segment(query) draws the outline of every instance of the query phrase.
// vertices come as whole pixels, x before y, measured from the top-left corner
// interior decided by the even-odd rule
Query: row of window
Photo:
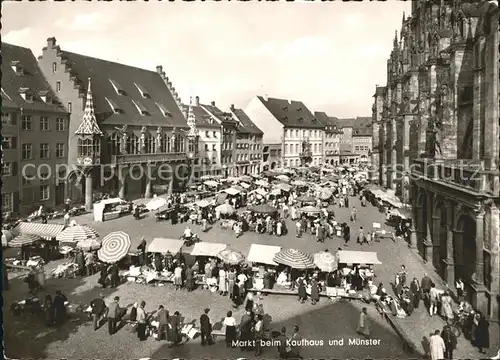
[[[300,138],[304,137],[313,138],[322,138],[322,131],[320,130],[308,130],[290,129],[286,129],[285,132],[285,138]]]
[[[230,156],[223,156],[222,158],[222,162],[223,164],[227,164],[232,162],[232,155],[228,155]]]
[[[284,166],[285,168],[290,167],[296,167],[301,165],[301,163],[300,159],[285,159],[284,162]],[[317,166],[322,164],[322,159],[320,158],[313,158],[313,165]]]
[[[217,138],[217,131],[211,131],[213,132],[207,131],[205,131],[205,138]]]
[[[370,147],[368,146],[355,146],[355,151],[369,151],[370,149]]]
[[[339,148],[339,143],[337,142],[329,142],[325,143],[325,148]]]
[[[33,144],[27,143],[23,144],[22,143],[21,160],[32,160],[34,156]],[[46,143],[39,144],[39,159],[50,159],[50,144]],[[55,158],[61,158],[65,156],[65,143],[57,143],[55,149]]]
[[[4,193],[6,194],[2,194],[2,209],[4,213],[14,212],[14,193]],[[39,186],[39,200],[44,201],[46,201],[50,199],[50,185],[46,184]]]
[[[261,154],[238,154],[236,155],[237,161],[241,161],[256,160],[261,158]]]
[[[259,150],[260,150],[261,145],[259,144],[255,144],[241,143],[237,143],[236,145],[236,149],[250,149],[254,151]]]
[[[229,150],[233,150],[233,143],[229,141],[225,142],[223,142],[222,146],[222,150],[224,151]]]
[[[339,134],[337,134],[327,133],[326,135],[325,133],[325,138],[328,139],[338,139],[340,137]]]
[[[151,135],[147,135],[145,141],[145,153],[160,153],[181,152],[185,152],[185,138],[180,136],[175,136],[175,143],[173,143],[172,137],[164,136],[160,139],[161,143],[159,145],[157,137]],[[138,154],[142,152],[141,145],[141,139],[137,135],[133,134],[127,137],[125,149],[128,154]],[[119,155],[121,152],[121,148],[123,140],[122,137],[115,133],[113,133],[108,139],[108,152],[112,155]]]
[[[50,124],[49,117],[43,116],[39,117],[39,127],[35,129],[35,123],[31,115],[23,115],[21,119],[21,130],[31,130],[50,131]],[[66,127],[65,118],[56,118],[56,131],[65,131]],[[4,120],[4,118],[2,115],[2,124]],[[9,118],[12,119],[12,116]]]
[[[300,154],[301,150],[301,144],[285,144],[284,154],[287,155]],[[313,143],[313,152],[316,153],[321,153],[322,151],[322,144],[315,143],[314,145]]]

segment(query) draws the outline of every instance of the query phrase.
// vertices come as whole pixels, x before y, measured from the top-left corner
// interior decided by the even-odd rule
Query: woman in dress
[[[48,294],[45,299],[44,306],[45,314],[46,326],[52,326],[54,322],[54,309],[53,304],[52,297]]]
[[[449,324],[454,318],[454,315],[452,307],[452,299],[448,290],[442,295],[441,300],[441,316],[446,319],[446,320]]]
[[[218,274],[219,278],[219,293],[220,295],[224,296],[228,293],[227,292],[226,272],[223,267],[221,267]]]
[[[301,301],[299,302],[304,303],[307,299],[306,285],[305,281],[303,277],[299,277],[297,280],[298,288],[298,301]]]
[[[181,339],[180,328],[181,327],[180,322],[180,315],[178,311],[175,311],[174,315],[169,318],[170,322],[171,336],[172,334],[171,339],[173,346],[177,346],[179,343]]]
[[[186,270],[185,275],[185,282],[186,288],[188,291],[189,292],[193,291],[195,287],[194,274],[194,269],[190,267],[189,266]]]
[[[232,300],[234,296],[234,288],[236,277],[236,273],[234,269],[235,268],[230,268],[229,272],[227,274],[227,287],[229,298]]]
[[[315,305],[318,301],[319,303],[319,288],[317,280],[313,277],[312,281],[311,282],[311,301],[312,305]]]
[[[361,312],[358,324],[357,329],[356,328],[357,333],[362,335],[366,338],[370,338],[370,329],[368,317],[367,312],[367,308],[363,306],[362,312]]]
[[[248,292],[246,299],[245,308],[246,312],[247,311],[253,312],[254,306],[254,301],[253,294],[252,292]]]
[[[223,324],[226,328],[225,335],[226,333],[226,344],[227,348],[232,347],[232,342],[237,340],[236,329],[236,321],[234,317],[232,315],[232,311],[228,311],[227,314],[226,318],[224,319]]]

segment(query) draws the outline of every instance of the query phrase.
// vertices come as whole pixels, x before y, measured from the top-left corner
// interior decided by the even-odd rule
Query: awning
[[[343,251],[338,251],[338,262],[344,264],[357,264],[364,265],[381,264],[377,256],[377,252],[355,251]]]
[[[240,191],[234,188],[227,188],[229,189],[224,189],[223,191],[228,194],[231,195],[237,195],[241,192]]]
[[[273,259],[276,254],[283,249],[279,246],[268,245],[256,244],[251,244],[251,246],[248,254],[247,261],[252,262],[265,264],[272,265],[278,265]]]
[[[291,186],[287,184],[283,183],[281,183],[276,185],[276,188],[278,188],[286,192],[289,192],[291,190]]]
[[[211,187],[217,187],[219,185],[216,181],[210,180],[206,181],[205,180],[204,184]]]
[[[226,244],[218,243],[200,242],[195,244],[193,249],[191,253],[192,256],[198,256],[217,257],[218,254],[228,246]]]
[[[247,189],[252,185],[249,185],[249,184],[245,182],[242,182],[241,181],[240,186],[246,189]]]
[[[177,254],[181,249],[184,244],[183,240],[176,239],[158,238],[154,238],[151,243],[147,247],[147,252],[154,253],[165,253],[169,252],[173,255]]]
[[[267,191],[261,188],[259,188],[255,190],[256,193],[262,196],[265,196],[267,193]]]
[[[259,186],[263,186],[265,187],[269,186],[269,183],[263,180],[258,180],[254,183]]]
[[[65,226],[60,224],[45,224],[33,222],[22,222],[14,228],[12,232],[15,237],[21,234],[26,234],[35,235],[41,237],[45,239],[50,240],[55,237],[64,230]]]
[[[27,245],[31,245],[38,241],[42,240],[43,239],[39,236],[31,234],[21,234],[8,243],[8,246],[13,247],[21,247]]]

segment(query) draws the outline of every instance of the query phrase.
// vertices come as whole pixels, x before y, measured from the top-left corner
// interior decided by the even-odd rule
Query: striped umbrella
[[[105,236],[102,241],[101,248],[98,252],[98,257],[102,262],[109,263],[116,263],[127,255],[129,250],[131,246],[131,240],[129,235],[122,231],[115,231]]]
[[[286,249],[279,252],[274,256],[274,260],[276,263],[286,265],[296,269],[307,269],[315,267],[313,256],[311,255],[295,249]]]
[[[334,254],[328,251],[323,251],[318,253],[314,254],[314,264],[322,271],[326,272],[330,272],[334,271],[337,267],[337,260]]]
[[[225,263],[232,265],[236,265],[241,263],[245,261],[245,256],[241,253],[237,251],[233,250],[229,248],[227,248],[218,253],[217,257],[223,261]]]
[[[95,239],[88,239],[80,241],[76,244],[77,248],[87,251],[96,250],[101,248],[101,243]]]
[[[95,239],[99,238],[99,234],[92,228],[86,225],[77,225],[75,226],[71,226],[66,229],[56,236],[56,240],[62,243],[71,244],[75,244],[81,241],[89,239]]]
[[[20,247],[26,245],[31,245],[36,242],[44,239],[39,236],[30,234],[21,234],[16,237],[10,242],[9,241],[8,246],[13,247]]]

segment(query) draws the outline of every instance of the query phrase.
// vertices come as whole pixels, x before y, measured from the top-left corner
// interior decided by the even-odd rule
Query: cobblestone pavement
[[[196,344],[189,344],[177,349],[169,349],[164,345],[147,346],[136,342],[132,334],[122,331],[110,340],[103,329],[94,334],[88,326],[73,327],[70,337],[56,333],[54,341],[50,342],[46,338],[54,335],[41,336],[40,343],[46,344],[39,350],[40,354],[58,357],[67,352],[75,356],[118,358],[120,353],[127,358],[150,356],[157,358],[172,356],[191,358],[225,356],[240,356],[239,352],[218,344],[206,349]],[[298,323],[303,329],[303,336],[311,340],[355,336],[354,330],[361,305],[357,302],[335,303],[326,300],[321,302],[320,306],[304,305],[297,309],[297,301],[292,297],[272,295],[264,298],[264,308],[273,318],[272,327],[277,328],[283,325],[290,327]],[[230,306],[228,300],[201,290],[190,296],[183,292],[167,291],[162,288],[131,284],[122,286],[110,296],[117,294],[128,304],[141,299],[146,299],[148,311],[153,310],[162,301],[170,311],[178,310],[190,321],[198,318],[200,311],[210,302],[212,321],[223,316]],[[361,246],[350,242],[348,249],[357,250],[376,251],[382,264],[376,266],[377,282],[381,281],[390,292],[390,283],[401,264],[405,264],[410,277],[421,278],[426,271],[432,276],[437,284],[442,283],[438,276],[425,268],[419,257],[412,252],[403,240],[384,239],[379,243]],[[290,233],[283,237],[260,236],[253,233],[246,233],[236,240],[232,232],[215,227],[206,233],[199,232],[202,241],[226,243],[247,255],[251,243],[280,245],[286,248],[297,248],[311,253],[328,248],[332,250],[342,246],[341,240],[336,238],[318,244],[310,234],[297,240],[293,223],[288,221]],[[380,318],[373,307],[368,307],[373,320],[373,334],[381,338],[381,346],[367,347],[310,347],[304,349],[304,357],[331,357],[340,358],[349,357],[364,358],[368,356],[376,358],[405,357],[401,348],[401,342],[387,323]],[[168,222],[156,222],[154,216],[148,214],[143,220],[135,220],[130,216],[102,223],[94,223],[90,214],[74,218],[80,224],[87,224],[95,228],[102,236],[111,231],[118,230],[126,231],[132,238],[134,247],[138,245],[140,238],[143,234],[148,241],[155,237],[178,238],[185,228],[185,224],[172,225]],[[444,327],[444,322],[438,317],[430,317],[421,306],[407,319],[396,319],[418,348],[418,353],[425,354],[421,340],[432,331]],[[58,288],[62,287],[72,298],[82,302],[89,302],[100,291],[94,289],[96,278],[91,276],[75,287],[74,280],[59,279],[55,283]],[[383,216],[372,205],[362,209],[357,199],[351,198],[351,204],[358,208],[358,222],[351,226],[354,240],[359,225],[369,230],[374,222],[383,223]],[[465,338],[460,338],[456,355],[460,358],[480,358],[479,354]],[[348,221],[348,209],[337,209],[336,214],[338,221]],[[39,357],[34,354],[18,354],[10,353],[10,357]],[[18,348],[6,340],[7,349]],[[490,338],[498,337],[498,332],[491,334]],[[130,341],[134,341],[133,346],[128,345]],[[11,339],[11,343],[16,344],[15,339]],[[240,355],[248,357],[247,352]],[[13,290],[10,296],[18,292]]]

